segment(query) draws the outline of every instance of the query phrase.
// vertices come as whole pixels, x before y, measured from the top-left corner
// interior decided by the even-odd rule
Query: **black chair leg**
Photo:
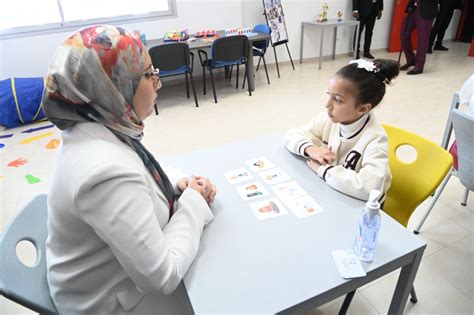
[[[190,71],[189,75],[190,75],[191,84],[192,88],[195,101],[196,107],[199,107],[197,97],[194,81],[192,73]]]
[[[212,69],[209,68],[210,75],[211,79],[211,83],[213,91],[215,103],[217,103],[217,99],[215,87],[214,82],[213,76]]]
[[[262,57],[262,55],[260,55],[257,66],[255,72],[258,72],[259,67]]]
[[[265,59],[264,55],[262,55],[264,67],[267,79],[268,84],[270,84],[269,76],[268,73]]]
[[[187,98],[189,98],[190,97],[189,92],[189,86],[188,77],[188,73],[185,73],[185,77],[186,87]]]
[[[233,69],[233,65],[231,65],[230,68],[231,69],[227,72],[226,70],[225,73],[226,74],[228,75],[227,79],[229,80],[227,81],[231,81],[232,73]],[[227,68],[228,70],[228,67]]]
[[[159,115],[156,101],[154,105],[155,113],[157,115]]]
[[[235,66],[237,67],[236,74],[236,89],[238,89],[239,75],[239,65]]]
[[[415,304],[416,303],[418,302],[417,296],[415,291],[414,286],[413,286],[411,290],[410,296],[411,295],[410,301]]]
[[[246,81],[247,74],[247,70],[245,67],[245,70],[243,82],[242,89],[244,89]]]
[[[339,311],[338,315],[344,315],[346,314],[354,296],[356,292],[356,290],[349,292],[346,296],[342,305]]]
[[[203,95],[206,95],[206,78],[205,71],[206,71],[205,67],[202,67],[203,81]]]
[[[248,88],[249,96],[253,95],[252,94],[250,86],[250,84],[247,84]],[[246,69],[245,73],[246,72],[247,79],[249,82],[249,72],[247,71],[247,67],[246,65]]]

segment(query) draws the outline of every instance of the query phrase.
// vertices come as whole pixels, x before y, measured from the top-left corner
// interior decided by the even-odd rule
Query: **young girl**
[[[367,200],[371,189],[378,189],[385,193],[390,186],[391,178],[388,160],[388,140],[384,128],[376,120],[371,110],[379,104],[385,93],[385,87],[399,74],[399,67],[396,61],[380,59],[372,61],[357,59],[340,69],[330,81],[328,94],[329,98],[326,105],[327,111],[320,114],[311,120],[307,125],[287,131],[284,137],[286,147],[291,152],[308,158],[307,165],[333,188],[341,192],[360,199]]]

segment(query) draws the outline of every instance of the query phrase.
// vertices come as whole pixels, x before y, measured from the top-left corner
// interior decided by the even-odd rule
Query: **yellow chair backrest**
[[[415,134],[389,125],[383,125],[387,133],[389,142],[389,164],[393,179],[387,194],[384,206],[384,211],[400,223],[406,227],[411,215],[417,207],[421,203],[434,192],[450,170],[452,163],[452,157],[447,151],[437,144]],[[397,152],[398,148],[405,145],[413,147],[416,151],[416,158],[413,162],[407,163],[399,159]]]

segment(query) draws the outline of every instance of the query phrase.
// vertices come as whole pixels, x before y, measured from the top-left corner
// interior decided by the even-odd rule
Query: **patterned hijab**
[[[145,49],[138,35],[131,34],[119,27],[107,25],[96,25],[81,29],[68,37],[58,48],[49,68],[43,100],[43,107],[46,117],[61,130],[68,129],[78,122],[92,121],[104,125],[122,141],[126,143],[136,151],[168,200],[170,209],[170,218],[173,211],[174,193],[173,188],[168,178],[152,154],[148,152],[140,141],[142,137],[144,125],[134,110],[133,97],[137,89],[144,70],[144,58],[142,54]]]

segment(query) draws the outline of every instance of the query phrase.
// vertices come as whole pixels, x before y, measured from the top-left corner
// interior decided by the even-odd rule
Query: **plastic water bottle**
[[[378,201],[381,195],[381,192],[377,190],[372,190],[369,195],[369,199],[366,204],[366,208],[362,213],[359,222],[359,231],[354,246],[354,251],[360,260],[369,262],[373,260],[379,231],[381,222],[380,209],[380,205]]]

